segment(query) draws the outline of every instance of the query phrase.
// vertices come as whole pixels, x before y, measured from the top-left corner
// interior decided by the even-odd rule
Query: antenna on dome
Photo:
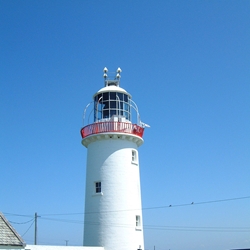
[[[106,67],[105,66],[103,70],[104,74],[103,75],[105,86],[119,86],[120,79],[121,77],[121,73],[122,71],[120,67],[117,68],[116,72],[110,72],[113,76],[114,74],[114,80],[109,80],[108,73],[107,75],[108,71],[108,68]]]
[[[103,70],[104,73],[103,76],[105,80],[107,79],[108,75],[107,76],[108,69],[105,67]]]

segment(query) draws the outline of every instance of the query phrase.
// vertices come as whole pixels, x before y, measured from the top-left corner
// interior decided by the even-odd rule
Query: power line
[[[250,232],[250,227],[192,227],[174,226],[144,225],[144,230],[155,230],[176,231],[199,232],[223,232],[232,233],[230,232],[239,233]],[[250,198],[250,196],[243,196],[245,197],[240,197],[224,199],[206,201],[198,202],[194,202],[179,204],[167,205],[142,208],[142,210],[167,209],[165,208],[183,207],[188,206],[203,205],[207,204],[216,203],[226,202],[239,200],[248,199]],[[99,222],[90,221],[70,220],[63,219],[47,218],[43,216],[64,216],[89,214],[98,213],[96,212],[86,212],[84,213],[64,213],[44,214],[38,217],[44,220],[49,220],[53,221],[69,223],[84,224],[99,225]],[[35,221],[33,216],[27,215],[8,213],[3,213],[10,216],[31,217],[33,218],[29,221],[23,222],[11,222],[17,224],[26,224],[32,222],[31,224],[22,236],[23,237],[31,228]],[[104,211],[101,213],[127,212],[139,210],[137,209],[128,209],[126,210],[116,210]],[[112,226],[117,227],[134,227],[134,225],[127,225],[117,224],[113,223]]]
[[[10,223],[15,224],[26,224],[34,220],[32,219],[30,220],[29,220],[25,222],[17,222],[9,221]]]
[[[157,209],[169,208],[176,207],[192,206],[196,205],[200,205],[214,203],[225,202],[239,200],[245,199],[249,199],[250,197],[250,196],[246,196],[244,197],[231,198],[225,199],[215,200],[199,202],[194,202],[181,204],[171,205],[171,204],[166,206],[162,206],[154,207],[143,208],[142,210]]]
[[[214,200],[198,202],[194,202],[179,204],[158,206],[142,208],[142,210],[147,210],[160,209],[178,207],[190,206],[201,205],[205,204],[216,203],[225,202],[238,200],[249,199],[250,197],[250,196],[243,196],[245,197],[240,197],[224,199]],[[63,216],[76,215],[91,214],[95,213],[99,213],[101,212],[86,212],[84,213],[71,213],[53,214],[43,214],[40,216]],[[134,211],[139,210],[141,209],[127,209],[125,210],[113,210],[103,211],[102,213],[106,213],[121,212]]]
[[[210,227],[184,226],[169,226],[151,225],[144,225],[143,228],[146,229],[160,230],[175,231],[193,231],[208,232],[206,231],[213,232],[250,232],[250,227]],[[97,226],[101,224],[100,222],[96,221],[84,221],[86,222],[80,221],[71,221],[55,219],[56,222],[57,221],[75,223],[91,225],[95,225]],[[130,227],[134,228],[134,225],[128,224],[123,224],[111,223],[110,226],[118,227],[122,227],[126,228]],[[53,220],[55,220],[54,219],[50,219]]]
[[[75,220],[71,220],[61,219],[57,219],[51,218],[41,217],[41,219],[46,220],[54,221],[63,222],[70,223],[83,224],[83,221]]]
[[[191,206],[208,204],[215,203],[226,202],[239,200],[248,199],[250,198],[250,196],[243,196],[245,197],[240,197],[224,199],[214,200],[198,202],[194,202],[179,204],[174,204],[159,206],[148,207],[142,208],[142,210],[147,210],[162,209],[169,208],[180,207]],[[86,213],[80,212],[76,213],[63,213],[45,214],[41,214],[40,216],[61,216],[80,215],[89,214],[100,213],[100,212],[84,212]],[[110,213],[121,212],[136,211],[141,209],[124,209],[126,210],[112,210],[102,211],[101,213]],[[17,216],[28,217],[32,217],[33,219],[33,216],[28,215],[14,214],[3,212],[4,214],[8,215]]]
[[[16,214],[5,212],[3,212],[3,214],[11,216],[15,216],[24,217],[29,217],[33,218],[34,217],[30,215]]]
[[[144,228],[145,229],[161,230],[172,231],[180,231],[199,232],[232,232],[239,233],[246,232],[250,232],[250,227],[197,227],[175,226],[159,226],[149,225],[145,225]]]
[[[68,215],[66,216],[71,215],[82,215],[85,213],[81,212],[76,213],[78,212],[74,213],[64,213],[50,214],[43,214],[40,216],[61,216]]]
[[[180,231],[199,232],[250,232],[250,227],[209,227],[183,226],[170,226],[150,225],[144,225],[143,229],[148,230],[146,229],[156,230],[175,231]],[[74,223],[80,224],[95,225],[97,226],[100,225],[100,222],[94,221],[88,221],[82,222],[84,221],[68,220],[64,220],[48,218],[44,218],[42,219],[55,221],[59,222]],[[119,224],[113,223],[108,225],[116,227],[122,227],[126,228],[130,227],[134,227],[134,225],[124,224]]]
[[[26,234],[34,223],[35,221],[36,220],[32,219],[33,222],[31,224],[25,232],[26,233],[22,234],[22,237]]]

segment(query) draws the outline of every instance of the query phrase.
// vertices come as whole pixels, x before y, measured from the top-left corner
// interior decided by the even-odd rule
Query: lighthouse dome
[[[99,94],[101,93],[108,92],[117,92],[126,94],[131,98],[132,96],[124,89],[118,86],[112,85],[110,86],[106,86],[102,88],[94,94],[94,97]]]

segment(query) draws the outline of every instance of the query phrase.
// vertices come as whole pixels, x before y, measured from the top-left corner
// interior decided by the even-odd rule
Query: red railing
[[[126,133],[136,135],[142,138],[144,130],[145,129],[136,124],[127,123],[121,122],[97,122],[99,123],[94,123],[86,126],[81,129],[81,134],[82,138],[84,138],[90,135],[101,133],[113,132]]]

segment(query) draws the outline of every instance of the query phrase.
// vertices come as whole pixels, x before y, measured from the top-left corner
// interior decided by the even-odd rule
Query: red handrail
[[[83,138],[84,138],[90,135],[101,133],[111,132],[115,132],[126,133],[136,135],[142,138],[144,130],[145,129],[136,124],[127,123],[123,122],[97,122],[99,123],[94,123],[86,126],[82,128],[80,132],[82,137]]]

